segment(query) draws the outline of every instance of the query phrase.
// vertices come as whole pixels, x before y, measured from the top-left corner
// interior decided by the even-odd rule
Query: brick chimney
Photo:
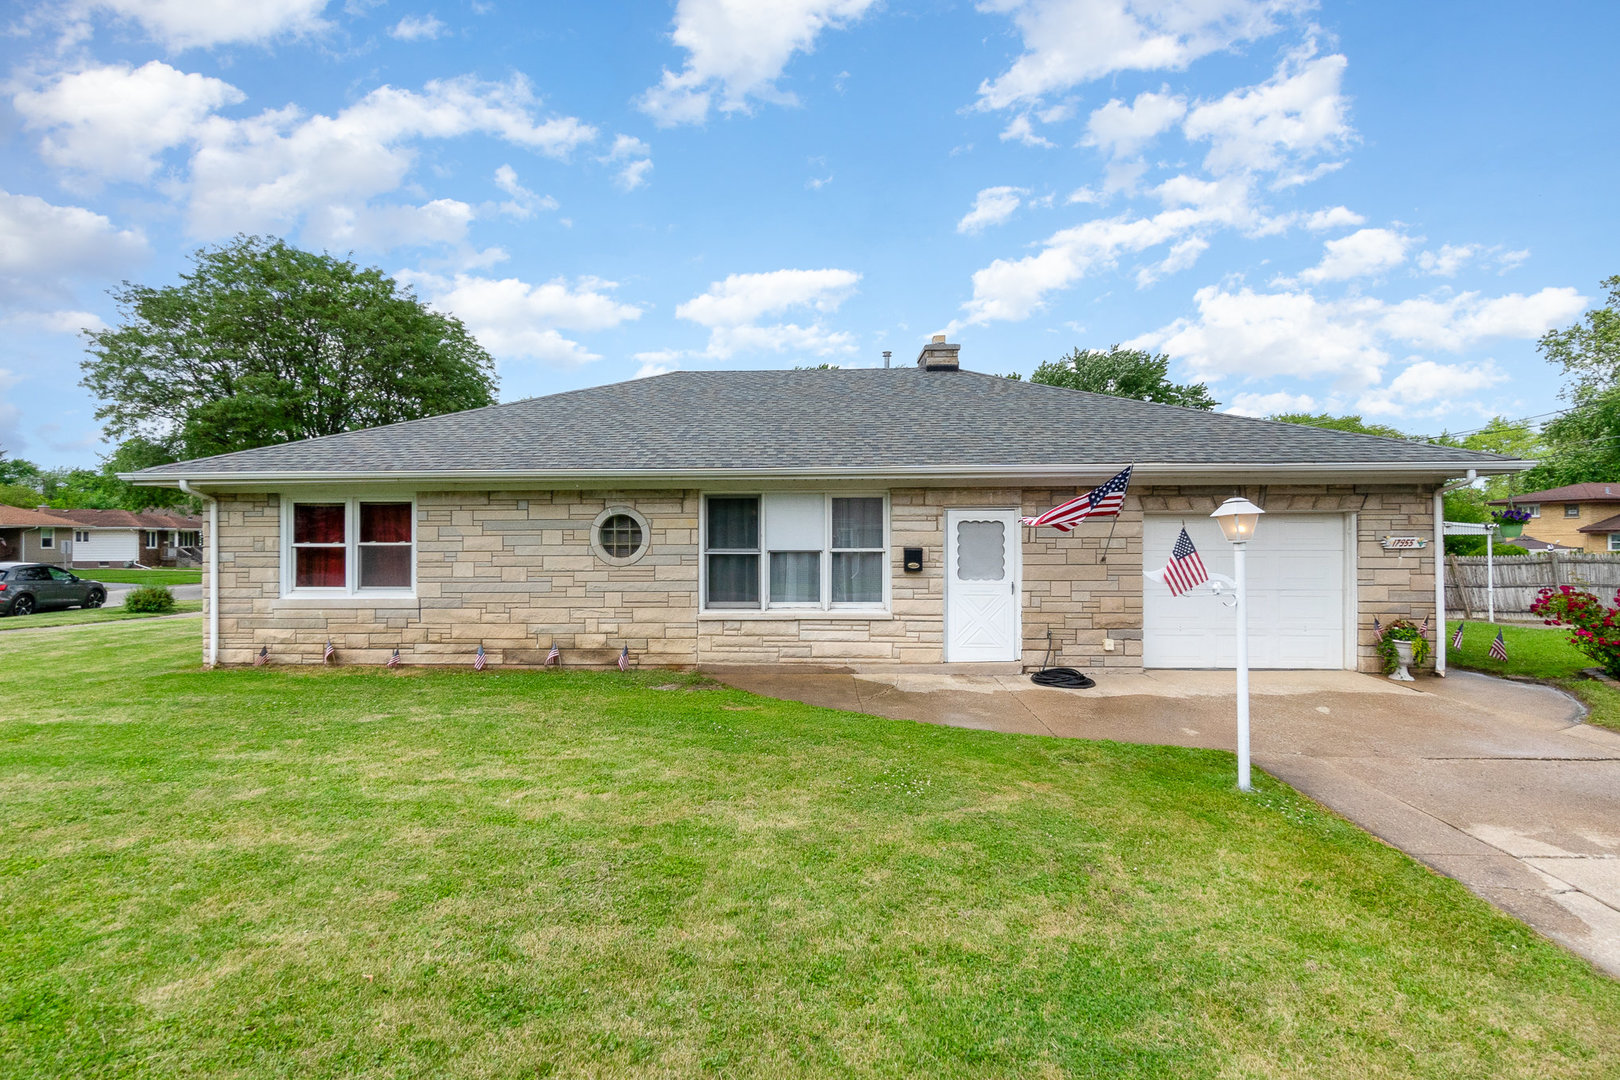
[[[945,334],[934,335],[930,343],[924,346],[917,359],[917,366],[926,371],[958,371],[960,344],[947,344]]]

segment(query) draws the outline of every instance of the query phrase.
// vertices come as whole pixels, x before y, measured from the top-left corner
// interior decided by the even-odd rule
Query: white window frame
[[[1540,504],[1527,504],[1532,519],[1541,517],[1541,509]]]
[[[699,519],[699,614],[724,617],[820,617],[828,614],[883,615],[890,613],[892,600],[891,505],[888,491],[855,490],[814,492],[730,491],[703,492],[701,496]],[[772,603],[770,599],[770,557],[772,550],[766,543],[766,496],[783,493],[820,495],[823,500],[823,526],[819,549],[819,573],[820,601],[811,603]],[[707,539],[708,501],[712,498],[755,498],[759,500],[759,523],[758,546],[751,552],[735,551],[741,554],[758,554],[759,607],[712,607],[708,605],[707,570],[710,553],[725,554],[729,549],[710,552]],[[883,535],[882,548],[847,548],[838,551],[877,552],[882,556],[882,599],[876,603],[832,603],[831,598],[832,576],[832,502],[833,498],[875,498],[881,500]],[[807,547],[774,549],[781,551],[809,551]]]
[[[91,543],[91,535],[90,530],[74,530],[72,539],[75,544],[82,543]]]
[[[41,527],[39,540],[41,549],[54,549],[55,543],[55,527]]]
[[[1620,552],[1620,533],[1609,533],[1607,536],[1607,550],[1611,552]]]
[[[324,495],[316,492],[281,496],[281,597],[415,598],[417,588],[417,549],[420,526],[415,495],[381,494],[349,495]],[[359,554],[361,546],[394,546],[390,545],[362,545],[359,540],[361,503],[408,503],[410,507],[411,529],[410,584],[408,588],[361,588],[359,584]],[[296,587],[293,533],[294,506],[298,504],[343,504],[345,508],[345,583],[343,587]]]
[[[1576,503],[1574,504],[1564,504],[1564,517],[1567,519],[1579,519],[1581,512],[1581,504]]]
[[[144,534],[143,539],[143,547],[147,549],[157,549],[160,545],[160,535],[158,530],[143,530]]]
[[[185,547],[193,547],[200,546],[200,531],[184,530],[178,530],[176,533],[176,546]],[[187,538],[191,539],[187,543]]]

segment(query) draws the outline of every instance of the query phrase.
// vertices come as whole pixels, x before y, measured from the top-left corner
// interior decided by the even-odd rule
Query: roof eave
[[[1121,461],[1099,463],[1068,463],[1049,465],[941,465],[849,468],[799,467],[723,469],[530,470],[278,470],[226,472],[120,473],[119,478],[139,486],[177,486],[180,482],[219,489],[244,485],[398,483],[440,482],[461,486],[470,483],[494,483],[504,487],[517,484],[598,483],[605,485],[814,478],[820,479],[915,482],[925,479],[1072,483],[1077,477],[1105,475],[1119,469]],[[1499,461],[1292,463],[1136,463],[1134,477],[1158,482],[1171,478],[1194,478],[1212,481],[1231,479],[1264,483],[1278,479],[1341,478],[1447,479],[1473,471],[1479,475],[1515,472],[1533,467],[1534,461],[1503,459]]]

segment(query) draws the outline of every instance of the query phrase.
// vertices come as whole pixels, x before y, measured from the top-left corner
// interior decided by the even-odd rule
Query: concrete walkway
[[[1620,977],[1620,734],[1584,724],[1582,705],[1558,690],[1462,672],[1405,686],[1381,678],[1347,672],[1258,672],[1253,675],[1252,742],[1256,765],[1448,876],[1613,974]],[[724,682],[756,693],[889,717],[1003,732],[1227,749],[1236,743],[1232,673],[1181,671],[1102,676],[1093,691],[1064,691],[1035,687],[1026,676],[912,674],[882,675],[762,673],[720,675]]]

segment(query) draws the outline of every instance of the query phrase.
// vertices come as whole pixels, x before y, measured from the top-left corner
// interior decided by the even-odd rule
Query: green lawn
[[[1620,1073],[1620,986],[1443,878],[1263,776],[1250,797],[1235,791],[1230,754],[985,733],[891,721],[763,699],[676,674],[277,668],[201,671],[197,624],[172,622],[0,639],[0,1076],[729,1077],[1612,1077]]]
[[[190,569],[148,569],[98,568],[75,571],[80,577],[108,583],[122,583],[140,585],[156,585],[169,586],[201,584],[202,570]]]
[[[1551,681],[1582,699],[1589,708],[1588,722],[1620,730],[1620,691],[1604,682],[1581,677],[1580,672],[1595,666],[1594,661],[1569,644],[1569,632],[1561,628],[1467,622],[1461,649],[1451,648],[1448,639],[1447,665],[1497,674],[1527,677]],[[1508,659],[1504,662],[1489,658],[1489,648],[1498,630],[1502,631]]]
[[[154,614],[130,612],[121,607],[90,609],[75,608],[38,613],[26,616],[0,618],[0,632],[37,629],[42,627],[125,621],[155,618]],[[174,612],[167,614],[191,614],[200,613],[203,606],[201,601],[177,601]]]

